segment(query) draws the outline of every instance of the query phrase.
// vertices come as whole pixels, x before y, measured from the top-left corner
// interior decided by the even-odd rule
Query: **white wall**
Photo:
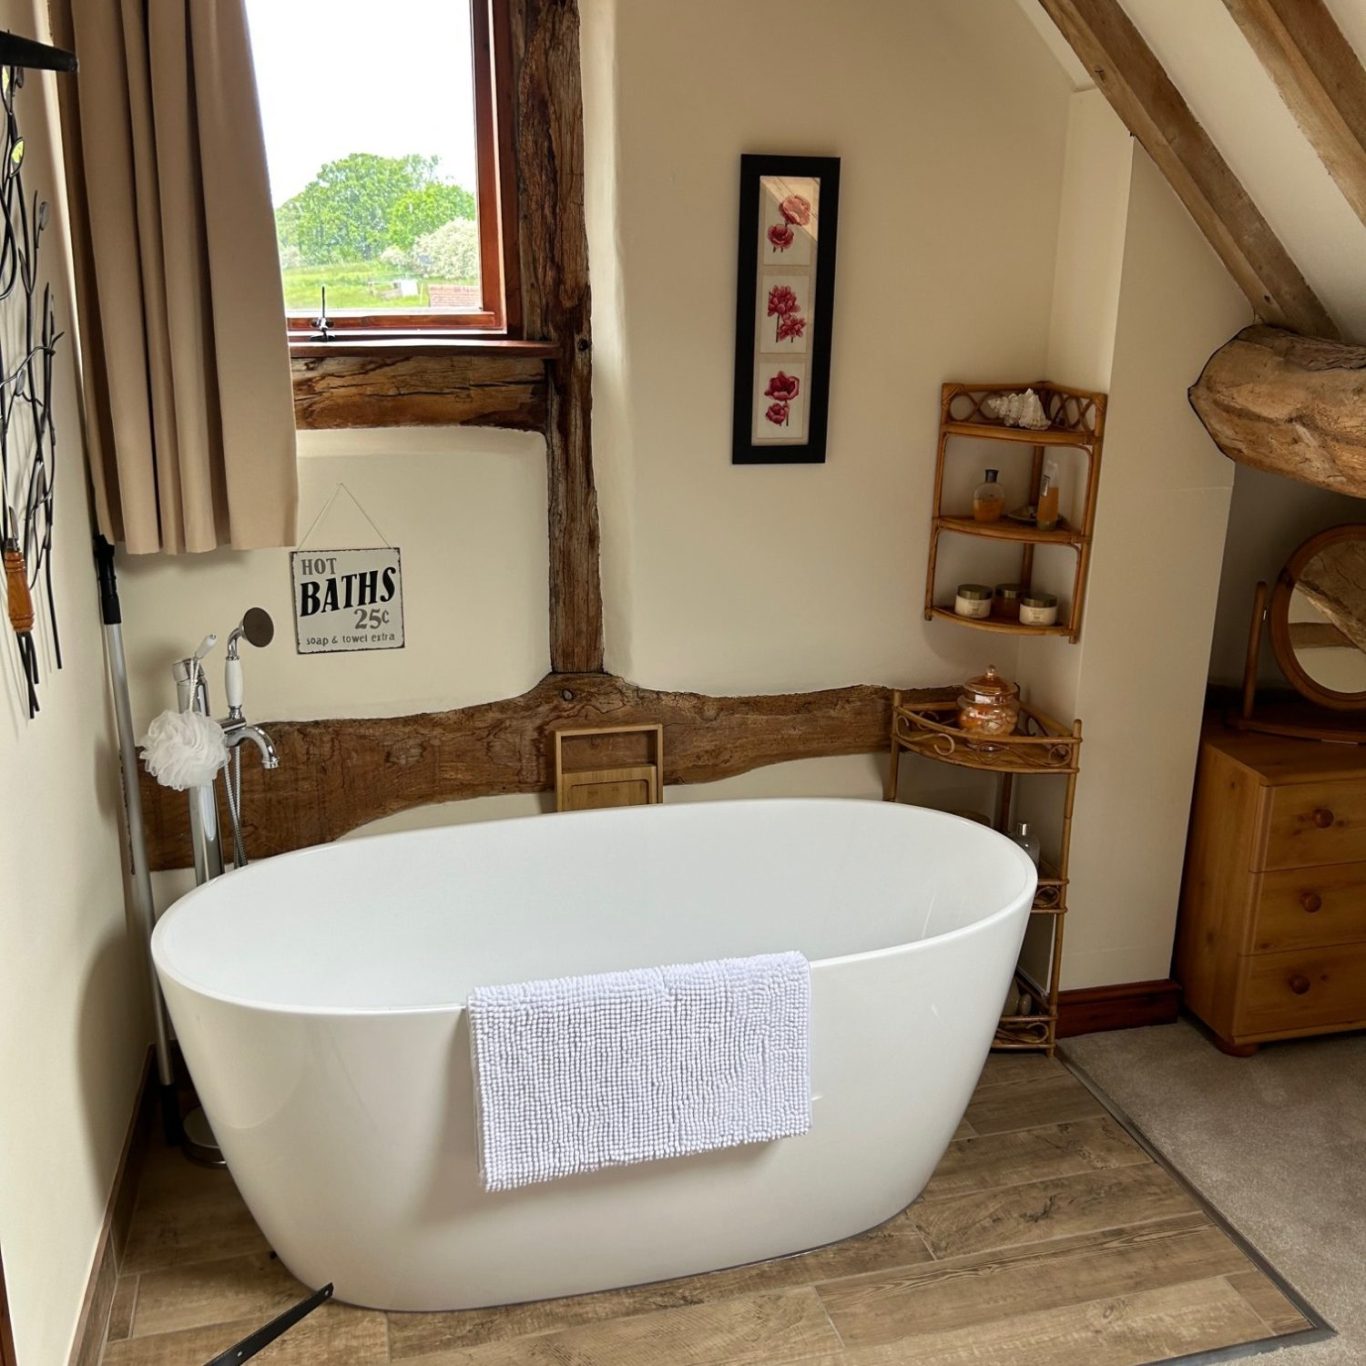
[[[71,341],[61,344],[55,372],[59,445],[54,576],[65,668],[55,673],[45,639],[40,717],[30,722],[21,707],[13,635],[4,631],[0,672],[0,773],[4,774],[5,802],[0,829],[0,1163],[0,1242],[19,1358],[23,1366],[53,1366],[66,1360],[121,1147],[127,1130],[148,1036],[140,965],[126,933],[116,818],[120,799],[92,562]],[[25,174],[28,190],[58,202],[52,154],[56,138],[55,77],[31,72],[16,104],[27,147]],[[45,247],[44,272],[53,283],[59,320],[69,329],[72,315],[63,215],[56,211]],[[30,35],[46,31],[45,8],[19,0],[0,0],[0,26]]]
[[[605,505],[629,512],[630,541],[610,543],[606,566],[610,598],[627,586],[628,630],[608,638],[609,664],[643,683],[718,691],[792,690],[871,680],[907,685],[950,682],[990,661],[1011,667],[1013,644],[921,618],[939,383],[945,379],[1038,375],[1045,357],[1068,82],[1023,15],[996,0],[867,1],[853,6],[794,0],[781,11],[717,0],[594,0],[585,6],[585,84],[597,100],[614,91],[614,141],[588,150],[592,259],[621,259],[609,282],[613,312],[595,316],[598,446]],[[730,441],[739,155],[744,152],[832,154],[842,158],[828,459],[824,466],[731,466]],[[981,481],[975,457],[964,456],[964,484]],[[616,384],[602,353],[605,345],[625,378]]]
[[[1073,843],[1063,987],[1067,988],[1168,977],[1199,728],[1233,473],[1190,409],[1184,394],[1210,352],[1250,319],[1246,302],[1150,159],[1125,133],[1098,91],[1074,94],[1072,147],[1060,248],[1051,356],[1084,370],[1075,339],[1085,338],[1094,383],[1108,378],[1109,404],[1086,618],[1079,646],[1046,639],[1030,643],[1020,668],[1035,697],[1064,716],[1080,715],[1085,726]],[[1094,230],[1099,240],[1085,258],[1068,250],[1068,237]],[[1089,289],[1067,278],[1075,266],[1089,277]]]

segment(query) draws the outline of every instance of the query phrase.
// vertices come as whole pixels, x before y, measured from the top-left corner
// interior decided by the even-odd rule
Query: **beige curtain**
[[[243,0],[51,0],[54,40],[78,53],[79,73],[59,83],[75,265],[88,448],[100,530],[133,553],[292,545],[296,537],[297,481],[292,396],[278,259]]]

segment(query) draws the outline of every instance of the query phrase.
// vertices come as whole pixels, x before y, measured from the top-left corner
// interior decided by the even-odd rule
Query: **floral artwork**
[[[838,182],[838,160],[831,158],[742,158],[741,310],[752,300],[752,322],[741,321],[737,373],[734,459],[740,463],[789,463],[823,461],[829,358],[829,283],[822,285],[826,272],[833,272],[833,234]]]
[[[800,393],[800,380],[779,370],[769,381],[764,391],[765,396],[773,400],[765,412],[765,419],[776,426],[788,426],[790,419],[791,405]]]

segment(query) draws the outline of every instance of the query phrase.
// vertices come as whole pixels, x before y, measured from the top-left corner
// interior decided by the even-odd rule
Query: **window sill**
[[[520,360],[551,359],[559,354],[559,348],[552,343],[505,338],[464,335],[424,336],[407,333],[399,336],[335,336],[323,342],[303,334],[291,335],[288,346],[291,358],[363,356],[399,357],[406,355],[460,355],[472,357],[501,357]]]

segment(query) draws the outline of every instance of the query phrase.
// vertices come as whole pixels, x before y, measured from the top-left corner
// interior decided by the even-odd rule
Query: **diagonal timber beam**
[[[1261,318],[1307,334],[1337,339],[1339,333],[1333,321],[1117,0],[1041,0],[1043,6],[1129,129],[1154,160]]]
[[[1223,0],[1278,89],[1280,95],[1356,215],[1366,224],[1366,71],[1322,0]]]

